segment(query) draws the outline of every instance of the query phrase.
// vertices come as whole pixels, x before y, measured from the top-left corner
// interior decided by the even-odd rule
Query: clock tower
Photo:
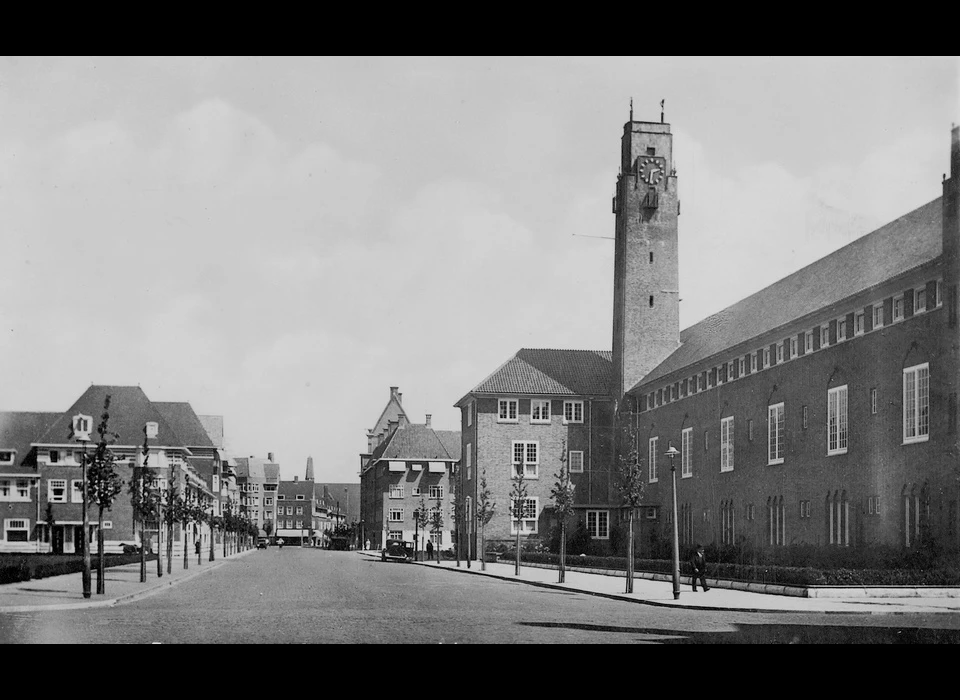
[[[621,400],[624,394],[679,347],[678,227],[679,205],[676,174],[672,156],[672,136],[669,123],[633,121],[632,119],[625,124],[622,139],[621,162],[612,209],[616,216],[615,237],[613,340],[612,344],[616,399]]]

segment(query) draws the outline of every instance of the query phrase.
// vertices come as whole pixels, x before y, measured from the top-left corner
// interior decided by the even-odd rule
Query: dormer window
[[[156,439],[158,436],[158,422],[147,422],[144,429],[146,437],[150,439]]]
[[[81,414],[78,414],[72,417],[72,425],[73,439],[81,441],[90,441],[90,433],[92,430],[92,417]]]
[[[0,464],[6,465],[10,465],[14,463],[14,451],[0,451]]]
[[[60,459],[60,454],[59,450],[49,450],[49,463],[55,464],[59,463]]]
[[[296,495],[296,500],[301,501],[305,500],[305,496],[301,494],[297,494],[299,495]]]

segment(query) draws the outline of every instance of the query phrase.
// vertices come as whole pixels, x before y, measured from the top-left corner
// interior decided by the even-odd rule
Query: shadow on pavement
[[[781,624],[760,625],[738,624],[735,630],[712,632],[555,622],[518,622],[519,626],[570,629],[583,631],[646,635],[663,644],[839,644],[846,643],[869,644],[960,644],[960,630],[946,629],[849,626],[797,625]]]

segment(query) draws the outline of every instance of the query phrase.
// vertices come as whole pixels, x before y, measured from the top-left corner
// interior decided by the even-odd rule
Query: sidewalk
[[[166,573],[166,561],[164,557],[163,577],[158,579],[156,561],[147,561],[147,582],[140,583],[140,562],[105,569],[106,594],[100,596],[96,592],[96,562],[94,557],[91,579],[92,597],[84,599],[82,593],[82,573],[73,573],[16,583],[0,585],[0,613],[79,609],[111,606],[149,596],[177,584],[216,569],[228,562],[256,551],[251,549],[240,553],[230,555],[225,559],[217,552],[215,562],[209,562],[205,555],[202,563],[198,565],[196,555],[191,556],[188,569],[184,569],[182,557],[173,557],[171,574]]]
[[[641,604],[677,608],[721,611],[853,614],[890,614],[923,613],[960,614],[960,597],[867,598],[863,597],[845,599],[805,598],[712,587],[708,592],[693,593],[689,583],[682,584],[680,599],[674,600],[671,581],[662,581],[634,578],[634,593],[625,594],[625,576],[612,576],[572,571],[566,571],[566,584],[557,584],[558,572],[556,568],[538,568],[522,564],[519,577],[514,574],[515,566],[511,563],[487,563],[485,572],[481,570],[481,562],[472,561],[469,570],[463,560],[457,568],[456,561],[411,562],[415,565],[523,583],[529,585],[565,590]],[[363,555],[379,558],[381,553],[374,551],[358,551]]]

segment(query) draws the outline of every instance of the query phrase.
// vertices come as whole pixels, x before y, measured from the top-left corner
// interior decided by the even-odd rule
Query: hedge
[[[960,586],[960,566],[950,562],[934,568],[844,568],[826,569],[817,567],[762,565],[728,563],[708,564],[706,576],[721,579],[798,586],[867,586],[890,585],[910,586],[919,585],[942,586]],[[567,567],[603,569],[626,571],[626,557],[603,557],[582,555],[566,557]],[[672,560],[636,559],[634,571],[667,574],[672,573]],[[521,561],[559,566],[559,554],[521,552]],[[500,554],[502,559],[513,561],[515,557],[514,551]],[[681,561],[681,573],[689,576],[689,564]]]
[[[20,582],[79,572],[83,570],[83,558],[77,555],[63,555],[37,554],[29,555],[0,556],[0,584]],[[106,554],[105,559],[106,568],[140,562],[140,554]],[[92,554],[91,559],[91,570],[97,569],[97,554]],[[147,560],[155,560],[157,555],[147,554]]]

